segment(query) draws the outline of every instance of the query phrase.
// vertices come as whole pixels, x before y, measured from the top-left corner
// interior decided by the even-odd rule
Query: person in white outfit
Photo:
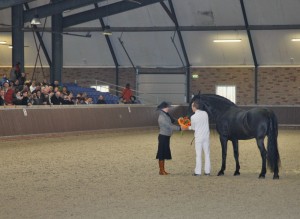
[[[195,144],[196,160],[196,164],[195,171],[193,175],[196,176],[201,176],[202,164],[202,150],[204,151],[205,159],[204,175],[210,175],[211,170],[210,155],[210,139],[209,122],[208,115],[205,111],[201,110],[200,109],[200,102],[199,100],[195,100],[192,105],[192,109],[194,113],[195,114],[191,116],[191,125],[188,130],[194,130]]]

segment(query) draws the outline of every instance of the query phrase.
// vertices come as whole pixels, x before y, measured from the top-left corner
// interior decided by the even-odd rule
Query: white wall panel
[[[291,42],[291,38],[300,37],[300,32],[290,30],[292,31],[253,31],[253,38],[255,46],[257,53],[257,57],[259,61],[259,65],[300,65],[300,52],[299,54],[300,46],[300,42]]]
[[[198,66],[237,65],[253,65],[253,61],[250,48],[249,46],[249,42],[247,38],[247,34],[243,31],[234,31],[218,32],[212,31],[214,32],[184,32],[183,35],[186,48],[192,66]],[[215,39],[239,39],[243,40],[239,43],[214,43],[213,40]]]
[[[244,23],[239,0],[187,0],[174,0],[173,2],[177,17],[180,25],[187,26],[211,26],[234,25],[243,25]]]
[[[300,6],[300,0],[252,0],[250,1],[244,1],[248,18],[249,25],[272,25],[276,24],[280,25],[293,24],[300,24],[300,18],[299,14]]]
[[[185,103],[186,97],[185,99],[186,78],[186,74],[139,74],[138,77],[137,84],[140,99],[145,103],[151,103],[156,104],[162,101],[168,101],[174,104]]]

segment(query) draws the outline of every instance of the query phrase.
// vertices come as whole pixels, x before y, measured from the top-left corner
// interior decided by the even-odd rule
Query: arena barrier
[[[300,106],[293,105],[289,106],[282,106],[262,105],[258,106],[254,105],[252,106],[240,106],[245,109],[255,108],[253,107],[267,108],[273,110],[277,117],[279,126],[282,127],[291,127],[300,128]]]
[[[158,112],[156,110],[156,106],[142,105],[136,105],[88,105],[66,106],[42,106],[20,107],[0,108],[0,137],[7,136],[30,135],[45,134],[69,132],[77,132],[99,130],[132,128],[145,127],[157,127]],[[170,112],[176,117],[184,115],[186,107],[182,106],[173,106]]]
[[[156,106],[144,105],[79,105],[75,106],[36,106],[26,107],[0,108],[0,137],[9,136],[46,134],[70,132],[78,132],[98,130],[126,129],[130,128],[149,127],[157,127],[158,112],[156,110]],[[300,106],[258,106],[261,107],[265,107],[273,110],[278,118],[279,126],[300,128]],[[176,118],[187,115],[187,106],[173,106],[170,113]],[[247,109],[255,106],[242,106],[243,108]]]

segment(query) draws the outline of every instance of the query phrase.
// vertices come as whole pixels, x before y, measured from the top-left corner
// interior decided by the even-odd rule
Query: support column
[[[12,66],[13,66],[18,62],[20,62],[20,69],[22,73],[24,70],[24,33],[22,29],[24,25],[23,24],[23,5],[21,4],[22,5],[17,5],[12,7],[11,20],[12,18],[12,46],[13,44],[12,53]]]
[[[253,42],[252,37],[249,26],[248,20],[244,3],[244,0],[240,0],[241,7],[243,15],[245,25],[247,32],[248,39],[251,51],[252,56],[253,58],[253,62],[255,67],[254,78],[254,103],[257,104],[257,103],[258,97],[257,99],[258,91],[258,69],[259,65],[256,56],[256,54]]]
[[[57,80],[61,83],[62,82],[62,78],[63,58],[63,38],[62,31],[63,33],[62,23],[63,19],[62,14],[56,14],[52,15],[52,62],[50,74],[50,82],[53,83],[53,81]]]

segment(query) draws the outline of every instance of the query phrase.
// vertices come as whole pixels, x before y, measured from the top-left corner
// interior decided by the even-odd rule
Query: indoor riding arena
[[[292,0],[229,0],[225,2],[214,0],[67,0],[11,0],[0,2],[0,219],[32,219],[105,218],[109,219],[146,218],[258,218],[299,218],[300,188],[300,21],[299,15],[300,2]],[[196,156],[194,130],[179,130],[179,118],[191,116],[191,105],[195,97],[199,97],[202,111],[208,113],[211,170],[209,175],[195,176]],[[261,177],[263,164],[258,137],[238,141],[239,174],[236,174],[236,163],[231,138],[239,138],[233,130],[239,133],[249,129],[252,118],[248,112],[253,109],[264,113],[254,122],[259,125],[266,116],[269,123],[258,126],[252,133],[266,130],[264,141],[268,155],[275,151],[269,143],[274,141],[280,157],[279,180],[267,165],[266,177]],[[159,147],[159,134],[164,127],[159,122],[165,108],[169,109],[168,126],[177,126],[170,138],[171,160],[165,160],[165,169],[169,174],[163,175],[156,155]],[[230,123],[220,126],[220,122],[229,121],[227,107],[222,102],[212,106],[202,98],[206,95],[222,98],[229,102],[231,107],[246,115],[239,126],[229,129]],[[225,174],[220,174],[224,152],[219,140],[229,136]],[[202,169],[206,158],[202,152]],[[164,108],[158,107],[165,102],[169,106]],[[229,117],[237,122],[238,118],[233,115]],[[222,127],[226,127],[224,135]]]
[[[166,168],[171,174],[167,176],[160,176],[156,158],[158,130],[155,107],[133,105],[128,107],[124,106],[107,106],[81,108],[27,109],[27,118],[23,114],[23,109],[1,109],[1,135],[5,129],[9,137],[2,137],[0,145],[1,179],[1,218],[165,218],[218,218],[222,217],[263,218],[297,218],[299,212],[300,164],[299,160],[300,148],[300,129],[283,127],[279,129],[278,142],[281,159],[280,180],[272,180],[272,174],[268,171],[265,179],[258,179],[261,166],[261,159],[255,140],[240,141],[240,154],[241,176],[233,176],[235,165],[233,157],[232,146],[228,148],[227,168],[224,176],[217,176],[221,163],[221,148],[216,131],[211,128],[211,159],[212,169],[211,176],[192,177],[195,163],[195,150],[191,143],[193,136],[192,131],[175,132],[171,140],[172,160],[166,162]],[[184,115],[184,107],[174,106],[172,116]],[[42,134],[31,135],[23,130]],[[13,137],[9,134],[17,132],[21,134]]]

